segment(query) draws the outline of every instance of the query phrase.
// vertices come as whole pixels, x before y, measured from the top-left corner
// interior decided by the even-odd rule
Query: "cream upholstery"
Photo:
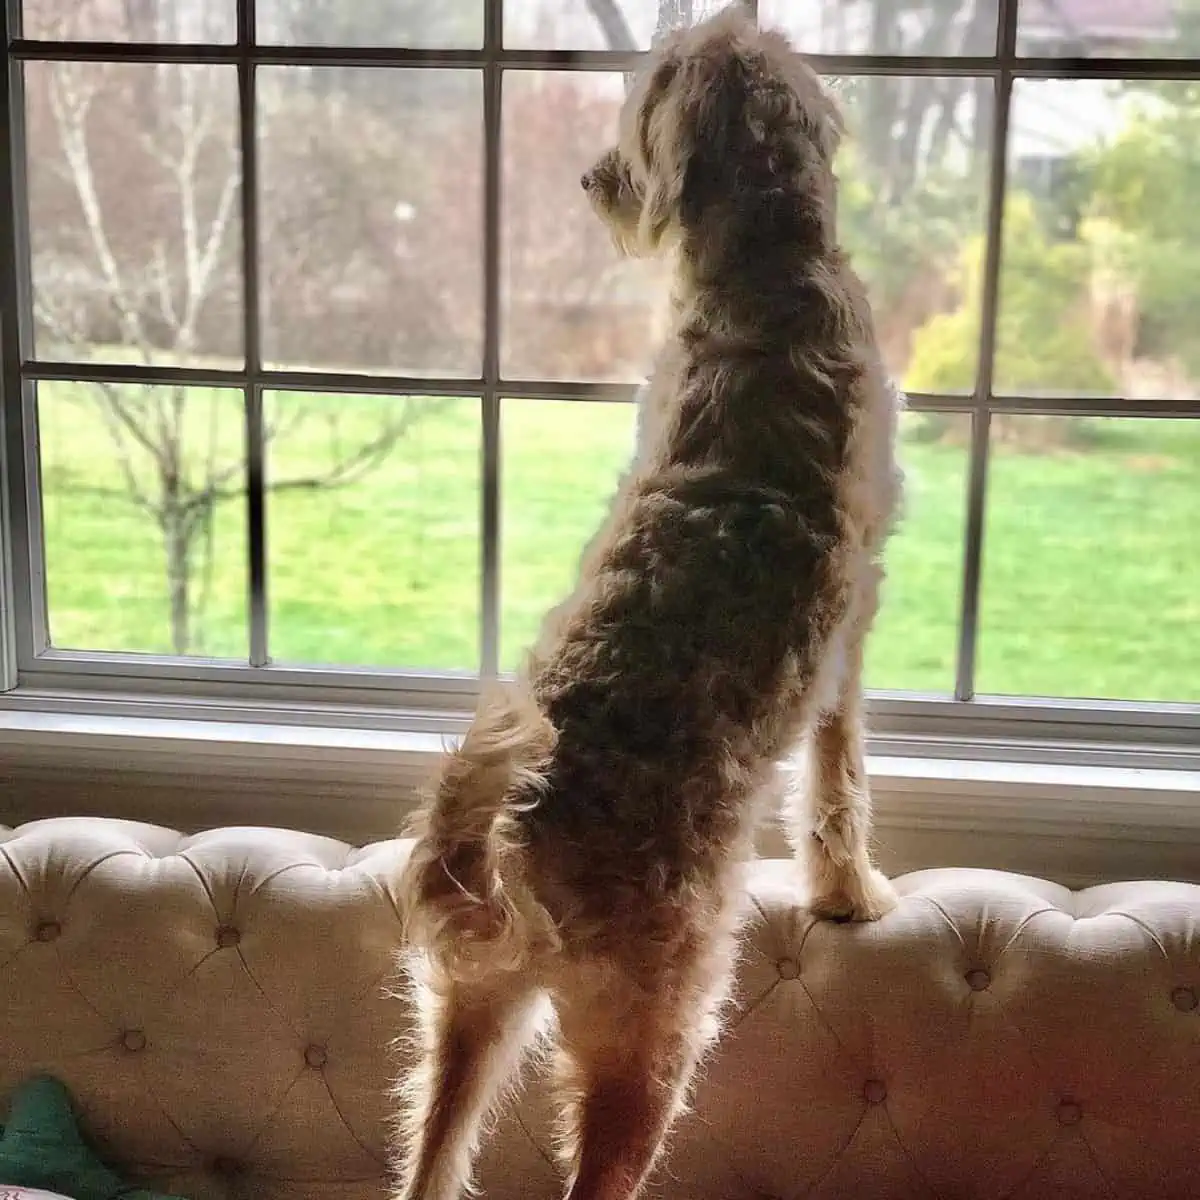
[[[1200,1197],[1200,887],[1167,883],[1120,884],[1073,893],[1043,881],[989,872],[938,869],[899,879],[902,907],[877,927],[814,925],[800,905],[790,863],[768,862],[756,868],[755,908],[731,1031],[711,1061],[660,1187],[668,1196],[722,1200],[937,1197],[1036,1200]],[[53,1070],[76,1091],[90,1129],[112,1157],[187,1196],[355,1200],[383,1195],[388,1078],[403,1065],[388,1045],[407,1026],[404,1004],[384,994],[399,928],[391,882],[407,849],[399,841],[356,849],[325,839],[277,830],[227,829],[187,838],[161,828],[112,821],[52,820],[0,832],[0,1091],[34,1070]],[[481,1173],[489,1197],[518,1200],[555,1195],[544,1099],[536,1085],[493,1142]]]

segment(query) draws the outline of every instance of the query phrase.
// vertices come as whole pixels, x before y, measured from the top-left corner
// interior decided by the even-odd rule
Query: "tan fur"
[[[467,1185],[478,1127],[533,1036],[538,998],[553,1006],[569,1200],[633,1200],[646,1181],[717,1024],[733,968],[742,904],[741,875],[776,763],[798,745],[807,744],[811,775],[790,833],[813,873],[814,909],[823,916],[874,920],[892,907],[894,894],[868,858],[870,813],[862,750],[861,647],[877,606],[880,552],[898,495],[893,453],[897,401],[883,374],[865,295],[836,243],[834,159],[841,123],[818,79],[784,41],[731,10],[660,46],[625,107],[620,141],[582,181],[623,250],[672,257],[675,322],[646,400],[641,447],[608,520],[585,554],[576,591],[551,615],[519,681],[487,698],[460,750],[448,756],[402,884],[414,982],[422,988],[423,1067],[406,1100],[400,1200],[455,1200]]]

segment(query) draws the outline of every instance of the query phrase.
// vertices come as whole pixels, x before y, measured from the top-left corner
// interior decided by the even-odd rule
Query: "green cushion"
[[[0,1137],[0,1183],[59,1192],[76,1200],[179,1200],[143,1190],[132,1189],[98,1159],[82,1138],[73,1111],[70,1094],[57,1079],[40,1077],[28,1081],[19,1087],[12,1097],[9,1117]]]

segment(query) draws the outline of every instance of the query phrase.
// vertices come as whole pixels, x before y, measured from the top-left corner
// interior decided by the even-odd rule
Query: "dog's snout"
[[[593,174],[590,170],[582,174],[580,178],[580,184],[583,190],[587,191],[591,189],[593,182]]]

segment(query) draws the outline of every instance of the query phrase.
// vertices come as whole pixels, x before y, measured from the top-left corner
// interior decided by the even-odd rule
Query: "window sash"
[[[501,117],[503,76],[508,69],[621,70],[636,64],[642,54],[507,49],[502,44],[503,0],[487,0],[482,49],[434,51],[381,48],[256,46],[253,0],[239,0],[237,43],[169,45],[25,41],[20,38],[20,0],[6,0],[9,41],[3,69],[10,121],[0,133],[0,334],[2,346],[4,488],[0,497],[0,691],[66,705],[87,693],[113,704],[161,704],[186,689],[195,710],[241,704],[245,712],[292,713],[295,719],[346,719],[411,727],[432,712],[435,723],[459,720],[478,692],[479,677],[363,669],[282,667],[269,662],[262,399],[267,390],[473,396],[482,398],[481,595],[481,676],[495,675],[499,657],[500,407],[504,398],[629,402],[633,387],[504,378],[500,360]],[[484,140],[484,333],[482,373],[469,380],[269,370],[263,367],[259,323],[257,68],[268,64],[473,69],[482,73]],[[237,371],[39,362],[32,352],[21,64],[42,61],[222,63],[237,66],[242,193],[245,366]],[[57,380],[127,383],[183,383],[240,389],[244,397],[247,449],[250,655],[244,663],[55,650],[48,646],[36,442],[35,384]],[[1150,746],[1200,746],[1200,709],[1191,706],[976,696],[975,679],[984,524],[992,417],[1010,413],[1200,419],[1200,400],[1067,399],[997,394],[993,386],[1008,136],[1014,82],[1019,79],[1200,79],[1200,60],[1154,58],[1069,60],[1022,57],[1017,52],[1017,0],[1000,0],[997,53],[983,57],[918,59],[883,55],[812,56],[819,71],[844,75],[959,75],[989,78],[994,85],[978,365],[975,389],[970,395],[910,395],[912,410],[966,413],[971,429],[955,686],[952,698],[900,694],[874,695],[871,704],[877,739],[1018,737],[1031,742],[1133,742]]]

